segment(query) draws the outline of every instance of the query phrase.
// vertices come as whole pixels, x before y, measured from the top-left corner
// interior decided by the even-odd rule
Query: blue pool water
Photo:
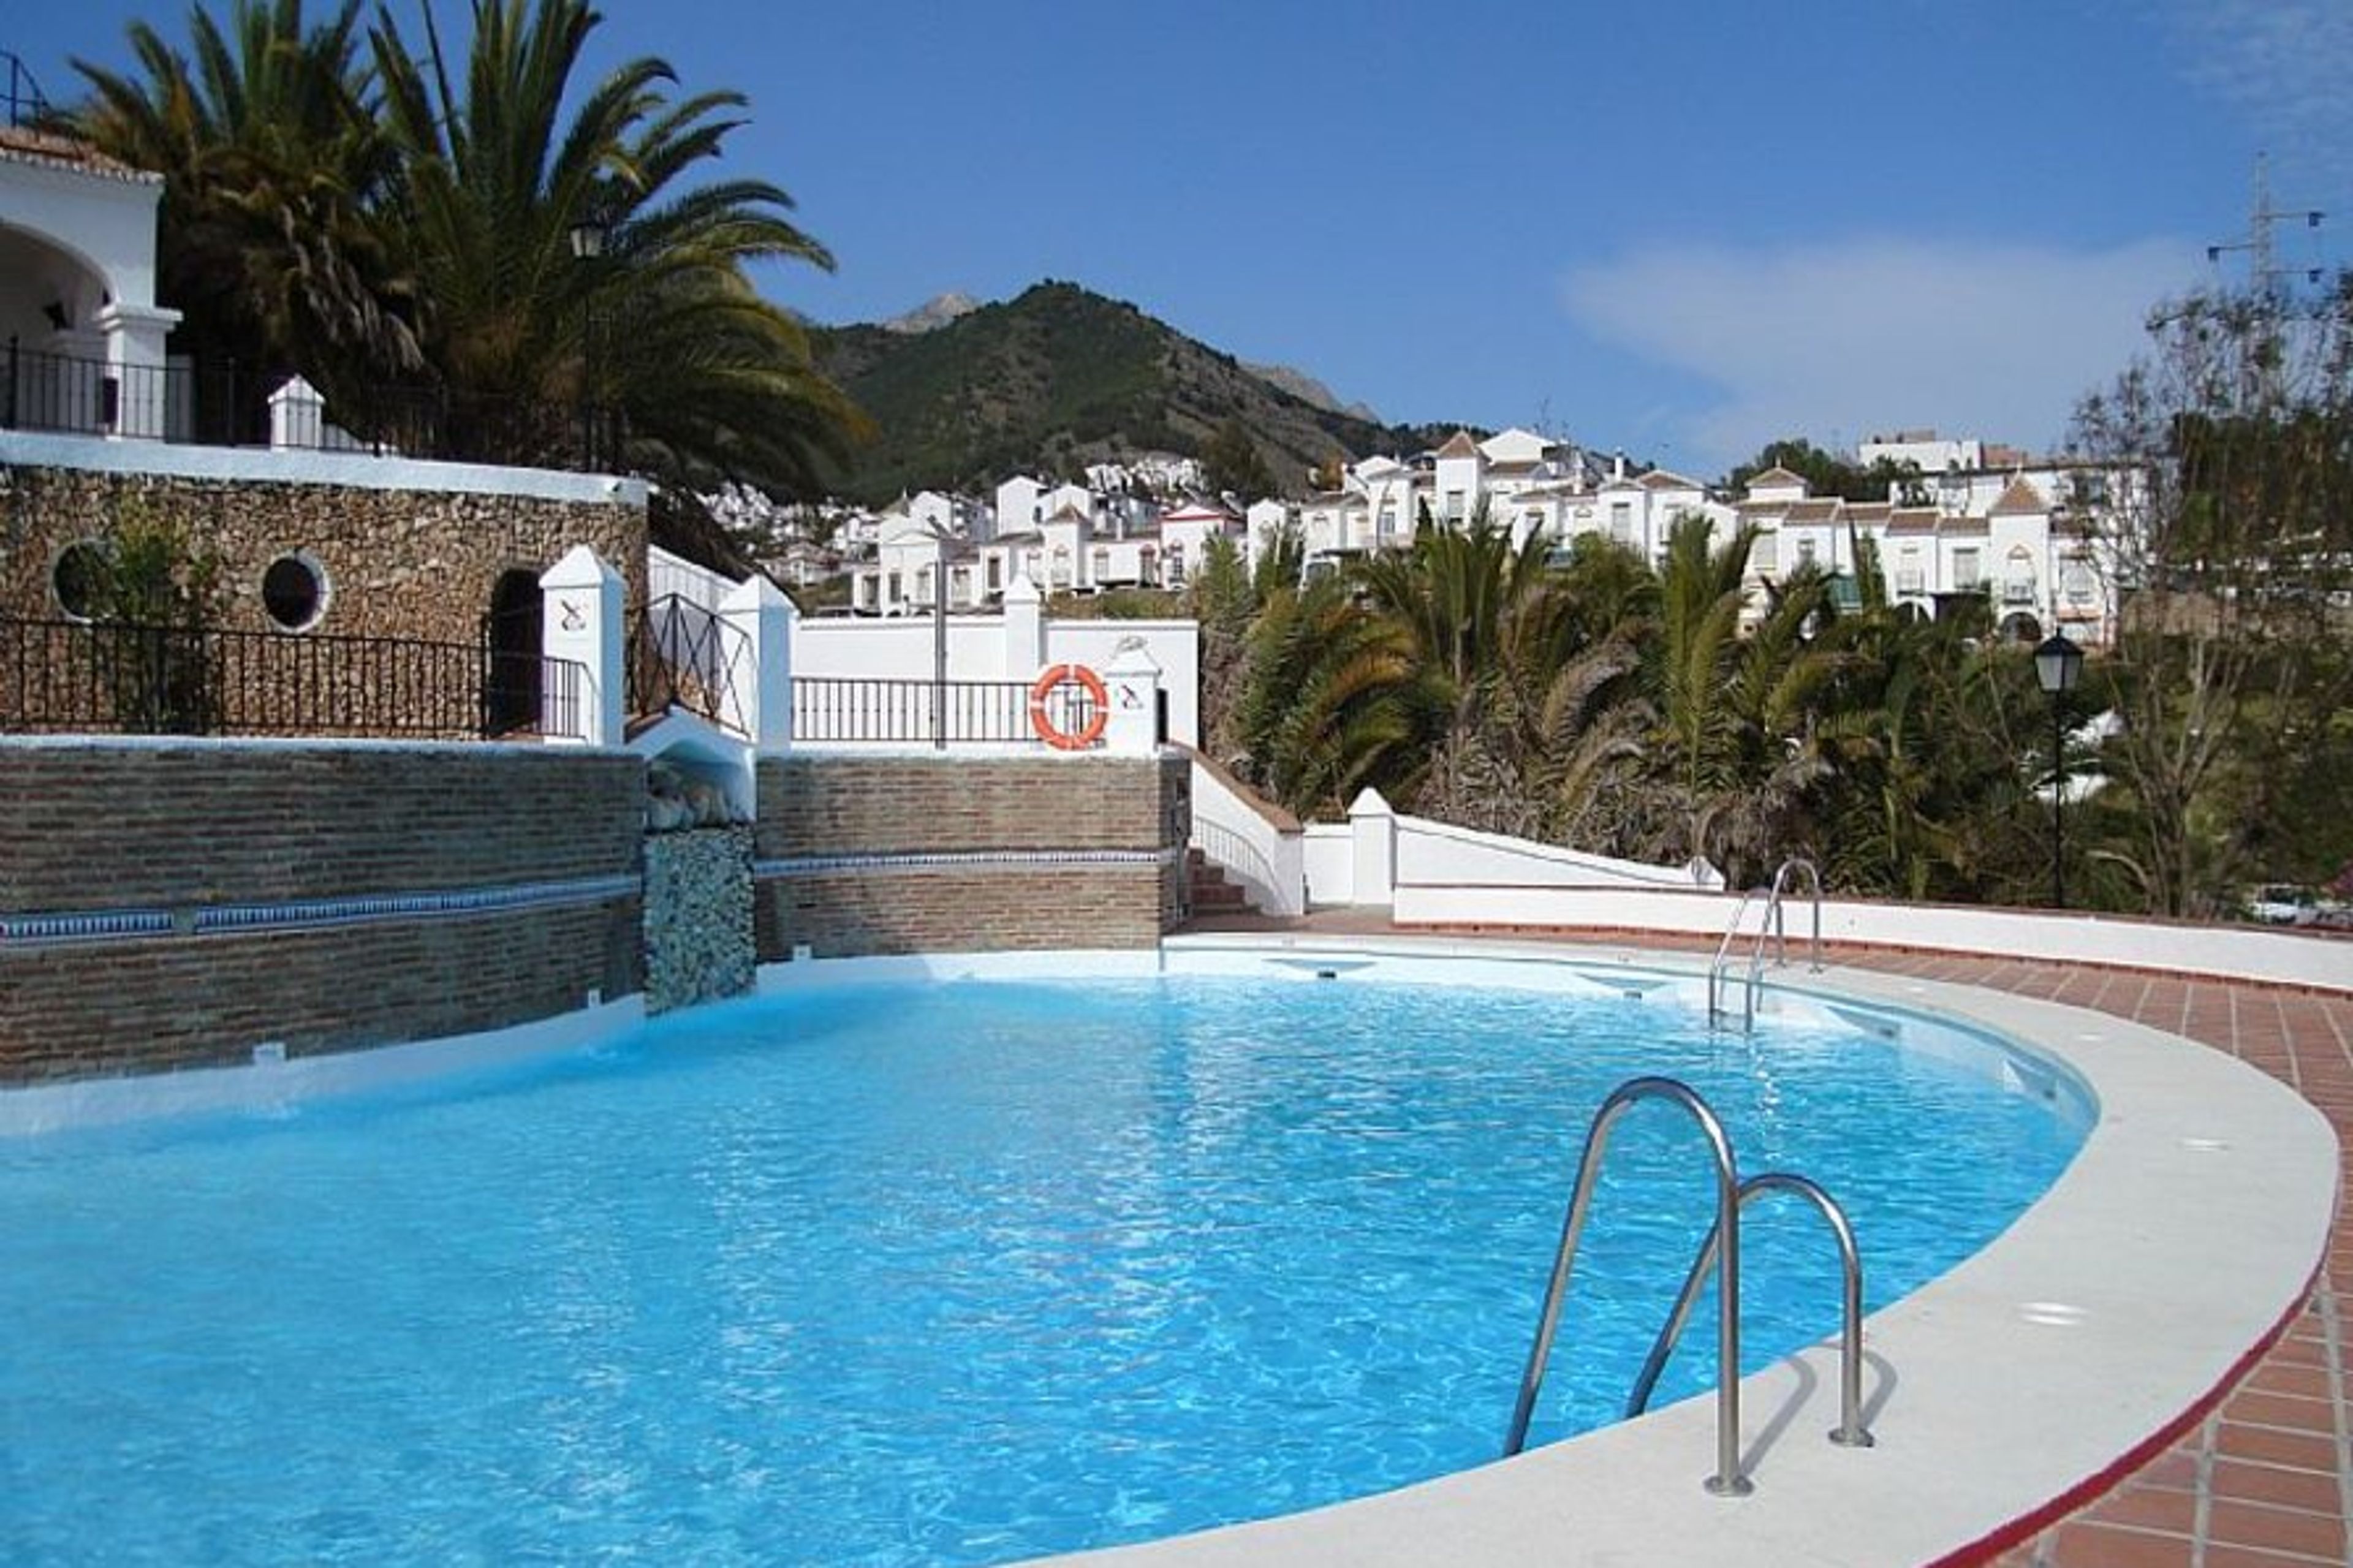
[[[832,988],[679,1015],[591,1054],[284,1111],[24,1140],[0,1161],[0,1562],[43,1563],[984,1563],[1154,1536],[1366,1494],[1494,1458],[1504,1435],[1584,1126],[1607,1091],[1637,1072],[1682,1076],[1717,1106],[1746,1170],[1810,1173],[1847,1203],[1864,1248],[1873,1307],[1905,1294],[1985,1244],[2052,1181],[2081,1141],[2081,1121],[1977,1071],[1841,1026],[1715,1036],[1679,1006],[1499,990],[1202,979]],[[1648,1104],[1621,1122],[1533,1440],[1610,1420],[1706,1223],[1707,1166],[1689,1121]],[[1757,1363],[1835,1331],[1836,1272],[1818,1220],[1766,1203],[1746,1232],[1746,1342]],[[1658,1403],[1711,1384],[1704,1331],[1678,1355]]]

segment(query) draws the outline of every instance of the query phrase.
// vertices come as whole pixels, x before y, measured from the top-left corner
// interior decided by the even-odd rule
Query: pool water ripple
[[[1141,1538],[1364,1495],[1492,1458],[1502,1436],[1586,1122],[1609,1088],[1641,1071],[1684,1077],[1725,1115],[1746,1171],[1792,1168],[1819,1178],[1851,1207],[1881,1305],[1980,1247],[2058,1173],[2081,1130],[1989,1078],[1842,1026],[1717,1036],[1675,1005],[1403,985],[1128,982],[828,988],[676,1016],[594,1054],[258,1120],[224,1119],[47,1138],[0,1153],[0,1307],[16,1329],[0,1370],[0,1558],[13,1563],[489,1561],[980,1563]],[[1611,1418],[1708,1220],[1709,1176],[1693,1129],[1662,1107],[1639,1107],[1620,1125],[1535,1436],[1544,1442]],[[1755,1363],[1835,1329],[1836,1268],[1817,1219],[1767,1203],[1746,1231],[1746,1341]],[[1658,1403],[1708,1386],[1713,1348],[1695,1331],[1671,1367]]]

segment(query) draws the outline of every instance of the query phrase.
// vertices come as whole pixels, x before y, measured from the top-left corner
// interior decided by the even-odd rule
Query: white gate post
[[[1124,755],[1151,755],[1156,749],[1161,668],[1139,637],[1122,639],[1103,674],[1109,709],[1104,738],[1105,748],[1110,753]]]
[[[543,598],[542,656],[547,659],[566,659],[586,668],[587,689],[582,693],[581,738],[589,745],[618,746],[625,733],[624,586],[622,577],[587,545],[576,545],[540,577]],[[554,736],[556,694],[543,679],[543,733]]]
[[[1041,671],[1046,662],[1046,639],[1041,595],[1025,573],[1017,573],[1003,594],[1003,615],[1005,637],[1005,675],[1007,679],[1030,680]]]
[[[730,671],[731,694],[735,710],[744,716],[754,752],[765,754],[788,751],[793,739],[792,687],[792,641],[798,611],[793,601],[766,576],[755,574],[730,591],[722,600],[718,614],[747,639],[751,658]]]
[[[1395,815],[1392,806],[1376,791],[1367,787],[1351,804],[1348,813],[1352,841],[1353,885],[1352,903],[1359,905],[1394,906],[1395,897]]]

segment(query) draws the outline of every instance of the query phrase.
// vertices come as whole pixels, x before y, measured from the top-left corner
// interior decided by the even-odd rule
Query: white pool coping
[[[2016,1039],[2075,1072],[2098,1097],[2098,1119],[2082,1151],[2046,1197],[1978,1255],[1866,1322],[1865,1416],[1877,1446],[1846,1449],[1826,1441],[1838,1418],[1835,1348],[1819,1345],[1744,1381],[1743,1462],[1757,1489],[1742,1500],[1712,1497],[1715,1401],[1705,1396],[1513,1458],[1347,1504],[1058,1560],[1107,1564],[1433,1563],[1853,1564],[1857,1568],[1941,1562],[2007,1541],[2145,1460],[2223,1391],[2298,1310],[2327,1248],[2337,1200],[2337,1142],[2326,1118],[2284,1085],[2217,1050],[2107,1015],[1976,988],[1844,968],[1814,974],[1773,971],[1777,987],[1956,1018]],[[770,964],[759,975],[763,991],[879,978],[1039,977],[1228,971],[1289,958],[1296,976],[1349,961],[1403,976],[1441,969],[1471,982],[1541,964],[1587,984],[1614,976],[1695,990],[1705,965],[1691,954],[1490,940],[1237,933],[1170,938],[1160,950],[948,955]],[[383,1050],[0,1091],[0,1137],[175,1113],[253,1110],[596,1044],[643,1018],[636,997],[510,1029]],[[1499,1447],[1514,1388],[1496,1391]]]
[[[1105,1564],[1675,1563],[1680,1568],[1934,1563],[2002,1545],[2147,1458],[2218,1395],[2293,1318],[2326,1255],[2337,1196],[2337,1142],[2325,1117],[2285,1087],[2221,1052],[2107,1015],[2019,996],[1870,972],[1776,973],[1802,990],[1957,1017],[2022,1041],[2077,1072],[2098,1095],[2099,1117],[2081,1152],[2048,1194],[1986,1250],[1866,1321],[1865,1415],[1877,1445],[1846,1449],[1826,1440],[1839,1418],[1836,1352],[1824,1343],[1743,1381],[1743,1456],[1756,1490],[1741,1500],[1713,1497],[1701,1485],[1715,1467],[1715,1401],[1708,1395],[1494,1464],[1345,1504],[1059,1560]],[[1504,942],[1254,936],[1172,938],[1167,960],[1271,948],[1314,955],[1546,959],[1579,969],[1704,972],[1701,963],[1644,952]],[[1499,1440],[1513,1390],[1497,1391]]]

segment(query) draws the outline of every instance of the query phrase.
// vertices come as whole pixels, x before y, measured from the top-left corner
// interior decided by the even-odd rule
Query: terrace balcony
[[[12,335],[0,348],[0,430],[204,447],[349,453],[590,472],[612,471],[625,434],[617,411],[600,405],[574,405],[455,392],[438,386],[368,386],[331,410],[326,396],[298,375],[263,391],[251,372],[232,360],[202,365],[180,357],[156,366],[35,348]]]

